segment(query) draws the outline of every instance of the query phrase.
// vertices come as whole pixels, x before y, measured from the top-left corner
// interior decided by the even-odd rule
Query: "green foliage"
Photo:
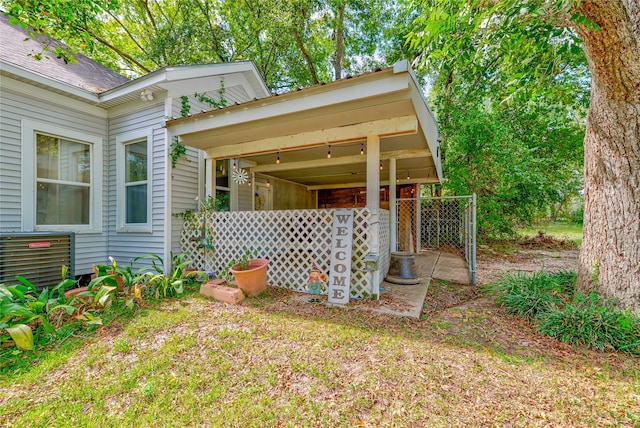
[[[578,38],[571,28],[556,25],[569,6],[561,2],[528,3],[506,0],[469,4],[463,1],[424,0],[408,7],[416,18],[405,26],[409,30],[406,48],[408,55],[415,56],[419,74],[428,77],[431,89],[431,101],[439,121],[444,176],[449,180],[443,187],[444,194],[478,194],[478,233],[481,238],[510,236],[518,225],[529,224],[552,206],[560,206],[581,195],[584,131],[590,90],[588,66]]]
[[[305,86],[341,77],[345,74],[371,70],[381,64],[378,45],[396,10],[385,1],[303,0],[290,1],[276,0],[171,0],[160,2],[133,0],[77,0],[62,2],[55,0],[32,2],[6,0],[2,4],[16,25],[30,25],[66,43],[71,49],[58,48],[54,53],[71,58],[68,52],[79,50],[115,70],[131,75],[138,75],[166,66],[253,60],[273,90]]]
[[[43,339],[45,335],[56,335],[56,330],[51,324],[49,320],[54,314],[63,313],[71,316],[77,309],[65,301],[64,294],[65,289],[75,284],[74,280],[67,279],[68,268],[64,265],[61,270],[62,280],[49,292],[48,287],[38,292],[36,286],[22,276],[16,276],[19,284],[13,285],[0,284],[0,330],[6,330],[20,350],[33,350],[36,339]],[[31,331],[36,328],[36,335]]]
[[[182,253],[178,255],[171,254],[171,267],[170,271],[166,270],[165,263],[162,257],[156,254],[148,254],[134,258],[134,262],[140,260],[151,260],[151,272],[149,275],[149,285],[155,289],[156,298],[164,298],[170,296],[176,297],[184,294],[184,286],[187,281],[185,277],[186,273],[185,269],[192,263],[190,260],[185,260],[187,253]],[[200,272],[195,272],[191,275],[195,277],[203,275]]]
[[[175,168],[178,161],[183,155],[186,155],[186,146],[182,144],[177,136],[175,136],[174,141],[170,144],[169,151],[169,157],[171,158],[171,162],[172,168]]]
[[[629,310],[623,310],[615,306],[612,302],[602,298],[597,294],[596,290],[592,290],[588,298],[582,293],[575,293],[574,300],[561,307],[553,307],[547,312],[541,314],[538,320],[538,329],[543,333],[567,343],[578,344],[601,350],[612,349],[636,354],[640,354],[640,316]]]
[[[601,298],[594,289],[589,294],[588,298],[582,293],[574,290],[575,273],[571,272],[550,273],[545,271],[539,271],[530,275],[520,272],[507,276],[501,281],[492,285],[486,289],[499,294],[496,301],[501,304],[510,312],[536,324],[539,331],[567,343],[582,345],[600,350],[611,349],[640,355],[640,317],[633,312],[616,307],[613,301]]]
[[[501,281],[495,284],[494,288],[500,292],[500,296],[495,300],[502,304],[512,313],[518,316],[526,318],[530,321],[534,321],[539,314],[548,312],[553,308],[562,304],[567,294],[571,294],[576,277],[573,272],[550,273],[545,271],[539,271],[529,275],[523,272],[508,275]]]
[[[190,104],[188,96],[184,95],[180,97],[181,101],[181,117],[185,117],[185,116],[189,115],[191,107]]]

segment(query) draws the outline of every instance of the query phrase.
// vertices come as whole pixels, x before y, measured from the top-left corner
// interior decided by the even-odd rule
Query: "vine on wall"
[[[219,101],[207,96],[206,93],[202,93],[194,92],[194,96],[199,102],[207,104],[213,108],[222,108],[227,106],[227,101],[224,95],[225,93],[224,78],[218,91],[218,95]],[[186,154],[186,147],[181,142],[178,136],[174,136],[174,140],[169,147],[169,156],[171,159],[172,168],[175,168],[179,159]],[[181,117],[185,117],[189,115],[191,111],[191,105],[188,96],[184,95],[180,97],[181,101]]]

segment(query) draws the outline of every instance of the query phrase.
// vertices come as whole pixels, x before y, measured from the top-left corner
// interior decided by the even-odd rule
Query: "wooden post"
[[[380,161],[380,140],[378,135],[367,135],[367,207],[371,214],[371,220],[368,225],[368,230],[370,234],[371,254],[375,256],[380,256],[379,234],[380,190],[380,171],[379,167]],[[379,298],[379,285],[381,281],[380,269],[379,265],[375,270],[371,271],[371,294]]]

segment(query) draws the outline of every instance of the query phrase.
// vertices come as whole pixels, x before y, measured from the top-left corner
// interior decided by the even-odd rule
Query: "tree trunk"
[[[591,101],[586,125],[584,174],[585,178],[585,206],[583,243],[579,261],[577,288],[587,292],[595,285],[602,295],[618,299],[621,305],[640,312],[640,6],[636,0],[582,0],[579,12],[600,26],[600,30],[589,29],[582,25],[577,26],[592,76],[591,89]]]
[[[332,61],[334,68],[335,80],[338,80],[342,78],[342,61],[344,53],[344,15],[347,1],[344,1],[344,3],[340,4],[337,11],[337,15],[335,18],[335,26],[333,35],[335,42],[335,52],[333,56]]]

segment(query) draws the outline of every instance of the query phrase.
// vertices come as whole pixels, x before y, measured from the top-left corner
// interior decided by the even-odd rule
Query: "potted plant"
[[[268,260],[263,258],[252,258],[252,254],[250,250],[246,250],[244,255],[239,261],[233,260],[228,271],[234,276],[236,285],[249,297],[255,296],[265,291],[267,286],[267,276]]]

